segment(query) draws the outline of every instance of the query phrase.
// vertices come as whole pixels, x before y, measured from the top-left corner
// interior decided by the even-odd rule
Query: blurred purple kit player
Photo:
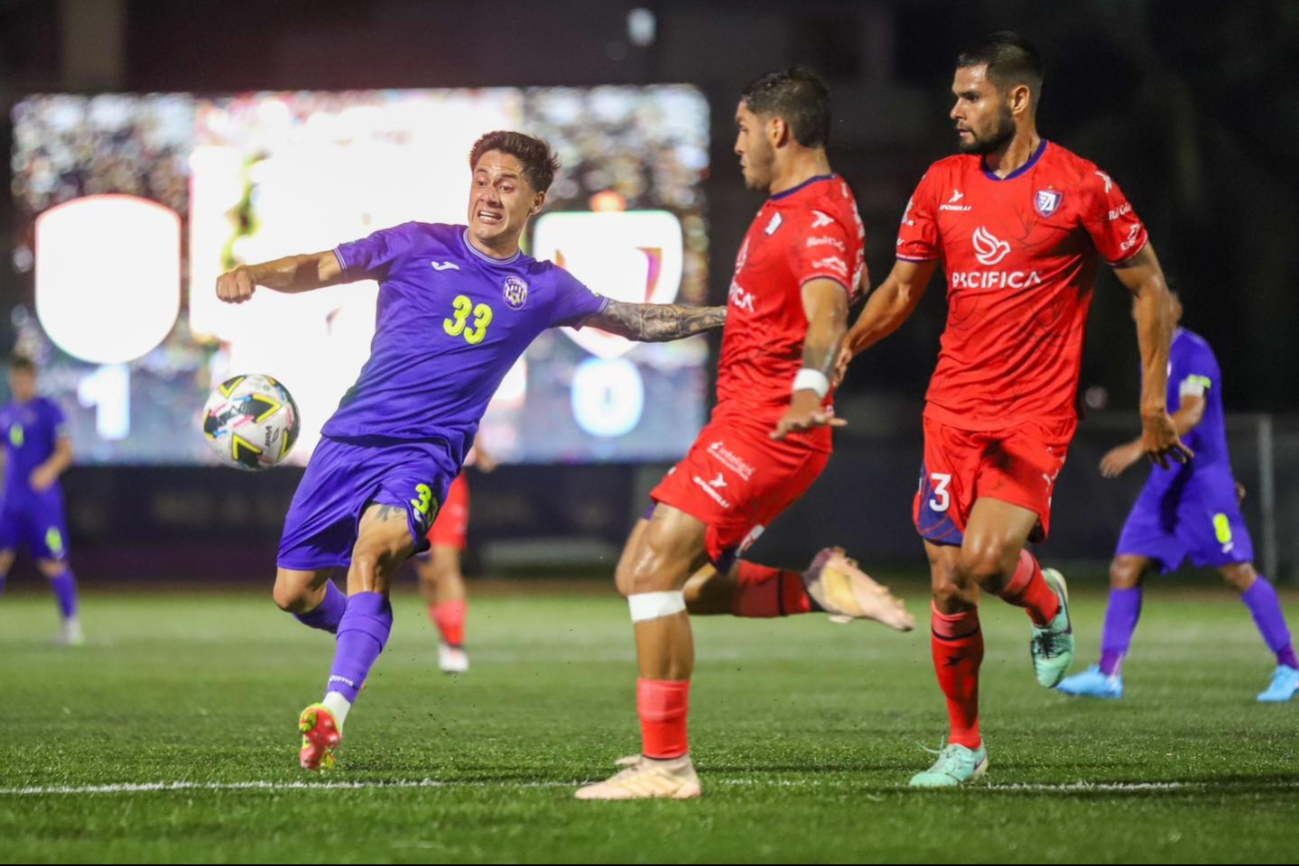
[[[310,771],[332,766],[346,716],[388,640],[393,620],[388,594],[391,581],[406,558],[428,548],[426,536],[473,443],[483,413],[502,380],[531,343],[547,328],[590,325],[638,341],[676,340],[723,326],[726,308],[699,309],[623,303],[600,297],[558,266],[523,255],[518,243],[528,220],[541,210],[558,165],[545,142],[516,133],[496,132],[481,138],[470,155],[471,179],[467,226],[408,223],[333,250],[240,268],[219,278],[217,296],[232,304],[248,300],[257,284],[288,293],[362,280],[380,283],[376,330],[367,364],[327,425],[287,515],[278,560],[276,602],[311,627],[337,634],[337,647],[324,701],[303,711],[299,724],[304,740],[299,762]],[[331,581],[333,569],[348,570],[346,597]]]
[[[1100,666],[1064,681],[1058,688],[1069,695],[1118,698],[1122,696],[1122,666],[1141,612],[1143,576],[1151,571],[1174,572],[1188,559],[1196,566],[1216,568],[1242,595],[1270,651],[1276,655],[1278,666],[1269,689],[1258,697],[1263,702],[1289,701],[1299,689],[1299,667],[1284,616],[1274,587],[1255,571],[1253,545],[1240,508],[1238,489],[1231,468],[1226,436],[1220,368],[1208,342],[1190,331],[1179,328],[1172,343],[1168,406],[1181,405],[1175,420],[1186,443],[1196,453],[1193,462],[1154,469],[1123,530],[1112,569],[1112,589],[1105,623]],[[1113,478],[1137,461],[1129,444],[1110,452],[1101,466],[1104,473]],[[1180,322],[1182,311],[1181,300],[1174,294],[1175,315]]]
[[[19,548],[26,549],[49,580],[59,602],[62,617],[61,644],[80,645],[84,641],[79,620],[76,580],[67,563],[67,526],[60,477],[73,463],[72,447],[66,431],[64,414],[56,403],[37,394],[37,377],[34,362],[18,356],[11,360],[9,373],[12,401],[0,411],[0,433],[4,438],[5,461],[3,506],[0,510],[0,592]]]

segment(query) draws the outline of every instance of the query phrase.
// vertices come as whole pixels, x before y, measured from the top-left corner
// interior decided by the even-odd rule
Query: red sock
[[[1035,625],[1042,627],[1051,623],[1060,612],[1061,605],[1060,600],[1043,577],[1041,568],[1035,557],[1026,550],[1022,550],[1016,572],[1001,593],[1001,598],[1011,604],[1026,609]]]
[[[796,572],[785,571],[741,561],[738,567],[738,585],[730,607],[734,616],[746,618],[770,618],[809,613],[813,610],[811,601],[805,590],[801,575]]]
[[[643,738],[643,754],[649,758],[661,760],[679,758],[689,751],[687,727],[690,681],[651,680],[640,678],[637,683],[637,700]]]
[[[443,642],[454,648],[461,648],[464,644],[465,625],[467,614],[467,601],[460,600],[441,603],[429,606],[429,613],[430,619],[439,630]]]
[[[933,657],[939,683],[947,699],[951,730],[949,742],[976,750],[981,744],[978,705],[978,677],[984,654],[984,643],[977,610],[951,615],[942,614],[934,607],[932,621],[932,643]]]

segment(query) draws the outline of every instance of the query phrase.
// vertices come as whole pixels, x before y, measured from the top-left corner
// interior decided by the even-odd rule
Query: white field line
[[[327,782],[250,781],[230,783],[208,782],[183,782],[126,783],[101,785],[0,788],[1,797],[35,797],[140,794],[144,793],[269,791],[273,792],[426,789],[575,789],[585,782],[536,782],[442,781],[425,779],[418,780]],[[1242,788],[1270,790],[1299,790],[1299,779],[1292,782],[1234,782],[1223,784],[1203,782],[1102,783],[1082,782],[1051,784],[976,784],[971,790],[1010,793],[1066,794],[1071,793],[1112,793],[1227,792]],[[705,783],[727,787],[815,788],[847,787],[853,783],[849,780],[830,781],[813,779],[793,780],[740,778],[709,778],[705,776]],[[870,791],[895,793],[910,790],[904,786],[880,786]]]

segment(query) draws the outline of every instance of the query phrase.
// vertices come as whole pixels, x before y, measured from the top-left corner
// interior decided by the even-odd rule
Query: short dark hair
[[[981,39],[961,52],[957,60],[957,68],[987,66],[987,77],[1003,92],[1020,85],[1028,85],[1036,101],[1040,96],[1045,70],[1043,58],[1036,46],[1018,33],[1011,31],[999,31]]]
[[[543,193],[548,191],[561,164],[547,141],[513,131],[493,131],[481,136],[473,146],[470,156],[470,166],[473,171],[484,153],[495,151],[513,156],[523,163],[525,175],[535,191]]]
[[[779,116],[786,121],[796,141],[804,147],[826,147],[829,142],[832,124],[832,110],[829,89],[818,73],[809,67],[797,66],[762,76],[748,85],[742,93],[742,100],[753,113],[762,116]]]
[[[18,354],[13,354],[9,360],[9,365],[11,372],[19,372],[36,373],[36,364],[32,359],[24,355]]]

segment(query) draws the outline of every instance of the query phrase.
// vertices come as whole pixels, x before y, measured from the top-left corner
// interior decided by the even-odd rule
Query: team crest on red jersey
[[[1035,200],[1035,206],[1038,213],[1044,218],[1048,218],[1054,214],[1059,208],[1063,199],[1063,194],[1055,190],[1040,190],[1036,193]]]

